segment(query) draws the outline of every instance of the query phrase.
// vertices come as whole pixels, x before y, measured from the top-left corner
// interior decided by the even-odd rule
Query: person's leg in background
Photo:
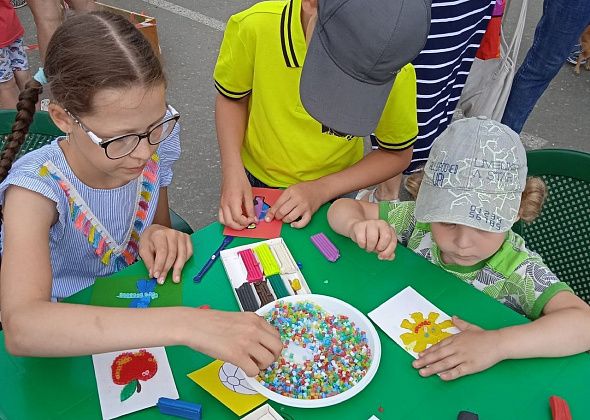
[[[515,132],[520,133],[528,117],[539,99],[551,81],[559,71],[571,51],[571,47],[577,43],[580,35],[590,22],[590,0],[544,0],[543,14],[536,28],[533,43],[515,76],[505,111],[501,122],[512,128]]]
[[[32,77],[29,68],[28,58],[24,46],[23,38],[21,37],[12,43],[8,48],[9,55],[11,66],[18,89],[20,91],[24,90],[24,86]]]
[[[71,9],[78,13],[89,12],[93,11],[97,9],[95,2],[95,0],[66,0],[66,1]]]
[[[62,22],[64,10],[59,0],[28,0],[28,4],[34,19],[37,31],[37,37],[39,48],[41,62],[45,63],[45,56],[48,44],[51,37],[57,28]]]
[[[63,20],[64,16],[64,8],[61,0],[29,0],[28,5],[33,15],[37,31],[37,36],[41,61],[44,64],[47,47],[52,35]],[[88,12],[96,9],[95,0],[70,0],[66,2],[75,12]]]
[[[0,109],[14,109],[18,101],[19,89],[13,74],[10,61],[9,47],[0,48]]]

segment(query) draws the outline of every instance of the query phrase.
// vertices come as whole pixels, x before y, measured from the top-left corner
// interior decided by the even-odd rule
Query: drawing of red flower
[[[157,371],[157,362],[155,356],[143,348],[137,352],[125,352],[118,355],[114,360],[111,367],[112,371],[112,378],[114,383],[118,385],[125,385],[121,392],[120,400],[124,401],[131,397],[136,392],[141,392],[141,386],[140,381],[147,381],[153,377]]]

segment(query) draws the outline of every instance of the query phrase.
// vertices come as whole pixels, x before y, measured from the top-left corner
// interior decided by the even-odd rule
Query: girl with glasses
[[[161,65],[147,41],[135,27],[122,17],[101,11],[70,18],[55,32],[48,46],[44,72],[28,83],[19,100],[17,117],[0,158],[0,200],[3,212],[0,299],[6,347],[11,353],[33,356],[69,356],[151,346],[184,345],[239,366],[252,376],[273,362],[282,348],[277,331],[256,315],[177,307],[145,309],[95,307],[60,303],[59,300],[93,284],[95,278],[112,274],[141,258],[152,276],[162,284],[170,271],[173,282],[179,282],[182,268],[193,252],[190,236],[170,228],[167,193],[172,177],[172,166],[180,154],[178,114],[165,100],[166,81]],[[49,83],[54,98],[48,109],[51,119],[67,135],[14,161],[28,131],[42,87],[42,83]]]

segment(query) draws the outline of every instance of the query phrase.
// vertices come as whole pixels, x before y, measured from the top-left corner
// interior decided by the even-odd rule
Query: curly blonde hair
[[[521,199],[519,214],[520,219],[528,223],[534,221],[540,214],[545,200],[548,194],[545,182],[540,177],[527,177],[526,184]],[[411,174],[405,181],[405,188],[410,193],[415,201],[424,176],[424,171],[420,170]]]

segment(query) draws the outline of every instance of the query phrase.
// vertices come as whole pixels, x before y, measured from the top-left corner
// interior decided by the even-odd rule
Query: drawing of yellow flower
[[[426,320],[421,312],[415,312],[410,315],[414,322],[407,319],[403,320],[400,327],[411,331],[400,335],[400,338],[408,350],[417,353],[423,352],[426,348],[439,342],[452,334],[443,330],[454,326],[451,320],[446,320],[438,324],[435,322],[441,314],[434,312],[430,312]]]

